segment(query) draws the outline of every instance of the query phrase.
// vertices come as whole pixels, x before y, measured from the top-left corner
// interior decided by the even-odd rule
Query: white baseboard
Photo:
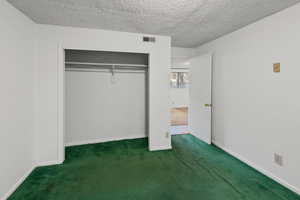
[[[21,178],[17,181],[5,195],[1,198],[0,198],[1,200],[5,200],[11,196],[15,190],[19,187],[30,174],[35,168],[35,166],[32,166]]]
[[[138,139],[145,138],[148,136],[144,135],[138,135],[134,136],[131,136],[115,138],[107,138],[95,139],[79,141],[69,142],[65,144],[66,147],[71,146],[75,146],[89,144],[93,144],[106,142],[117,141],[132,139]]]
[[[172,146],[168,146],[170,145],[166,146],[155,146],[149,147],[149,150],[152,151],[157,151],[168,150],[172,149]]]
[[[84,145],[89,144],[93,144],[106,142],[117,141],[125,140],[136,139],[146,138],[148,136],[144,135],[138,135],[136,136],[123,137],[115,138],[107,138],[95,139],[82,141],[74,142],[70,142],[65,145],[66,147],[73,146]],[[155,151],[164,150],[172,149],[172,147],[170,146],[156,146],[154,147],[149,147],[150,152],[151,151]]]
[[[39,167],[45,166],[56,165],[64,163],[62,162],[64,161],[59,161],[55,160],[57,161],[46,161],[40,162],[36,165]]]
[[[280,178],[267,170],[266,170],[260,166],[259,166],[253,162],[250,161],[239,154],[230,150],[217,142],[214,140],[213,139],[212,143],[226,152],[231,155],[255,169],[261,173],[274,180],[280,184],[284,186],[294,192],[300,195],[300,189],[290,184],[286,181],[281,178]]]

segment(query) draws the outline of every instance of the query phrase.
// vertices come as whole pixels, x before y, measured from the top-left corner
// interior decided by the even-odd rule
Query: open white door
[[[211,145],[211,81],[212,73],[211,75],[212,67],[212,54],[207,54],[205,55],[195,57],[190,60],[190,71],[189,75],[190,81],[190,97],[189,118],[189,122],[191,134],[192,134],[201,140]]]

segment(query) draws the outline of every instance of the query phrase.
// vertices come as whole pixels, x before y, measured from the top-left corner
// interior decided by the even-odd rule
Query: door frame
[[[148,94],[146,97],[147,102],[146,106],[147,112],[146,121],[147,119],[146,131],[148,134],[148,140],[150,146],[150,139],[151,135],[150,128],[150,116],[149,107],[150,97],[149,93],[150,91],[149,87],[150,85],[150,81],[149,77],[151,73],[152,66],[154,62],[150,62],[152,61],[154,52],[149,50],[129,51],[128,49],[118,48],[105,48],[97,46],[91,47],[91,46],[69,45],[60,43],[58,46],[58,63],[57,68],[58,74],[57,88],[58,93],[57,120],[58,128],[57,132],[58,136],[57,146],[58,158],[58,163],[62,164],[65,159],[65,136],[66,132],[65,127],[65,108],[66,110],[65,101],[65,50],[71,49],[74,50],[78,50],[101,51],[121,52],[132,53],[141,53],[148,54],[148,72],[147,76],[148,81],[147,86]],[[151,146],[148,147],[151,151]]]

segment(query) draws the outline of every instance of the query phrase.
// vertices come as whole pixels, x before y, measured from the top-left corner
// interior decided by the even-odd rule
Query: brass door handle
[[[212,104],[206,104],[203,106],[208,107],[212,107]]]

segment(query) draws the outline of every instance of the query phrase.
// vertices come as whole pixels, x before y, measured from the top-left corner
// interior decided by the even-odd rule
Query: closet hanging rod
[[[147,68],[148,66],[149,65],[133,64],[127,64],[111,63],[96,63],[80,62],[65,62],[65,64],[70,65],[85,65],[100,66],[115,66],[119,67],[117,66],[123,67],[121,66],[128,67],[136,67]]]
[[[94,69],[78,69],[68,68],[70,69],[65,69],[65,71],[72,72],[92,72],[107,73],[111,73],[111,71],[107,71]],[[147,73],[147,71],[141,70],[122,70],[118,71],[113,72],[115,73]]]

